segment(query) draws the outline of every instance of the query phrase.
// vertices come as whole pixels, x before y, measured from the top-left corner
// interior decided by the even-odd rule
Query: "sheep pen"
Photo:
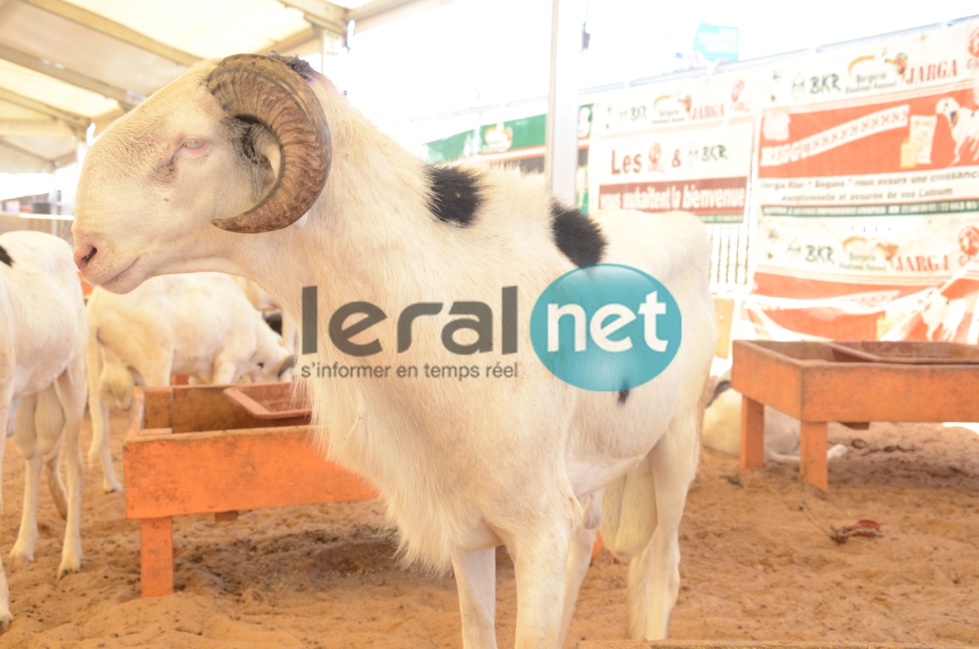
[[[672,617],[672,641],[755,640],[908,643],[979,645],[979,601],[974,597],[979,579],[979,436],[967,429],[928,424],[876,424],[862,432],[830,424],[830,441],[847,444],[851,453],[830,465],[831,489],[824,494],[800,484],[795,467],[770,462],[763,470],[738,471],[736,458],[704,449],[681,528],[683,587]],[[451,577],[437,578],[403,570],[396,564],[380,506],[376,501],[251,511],[231,523],[217,523],[209,516],[177,517],[174,522],[176,593],[160,599],[140,599],[138,523],[125,519],[122,493],[104,494],[96,478],[85,484],[82,536],[86,560],[80,573],[55,581],[64,524],[49,498],[40,499],[40,538],[34,563],[8,571],[16,622],[0,639],[3,648],[210,647],[450,648],[460,646],[457,598]],[[625,640],[625,566],[602,551],[586,576],[566,647]],[[498,630],[501,647],[514,640],[514,568],[502,552],[498,562]],[[877,538],[855,537],[840,545],[829,538],[832,531],[866,517],[879,521],[885,534]],[[9,462],[3,475],[3,491],[16,497],[24,484],[22,462]],[[112,451],[119,470],[127,413],[112,414]],[[0,534],[11,539],[20,509],[16,498],[9,498]],[[82,432],[83,447],[92,437],[88,418]],[[9,438],[7,455],[17,458]]]

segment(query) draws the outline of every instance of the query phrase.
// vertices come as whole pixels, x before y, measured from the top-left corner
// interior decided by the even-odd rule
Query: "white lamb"
[[[730,370],[716,379],[711,398],[705,411],[701,438],[704,446],[730,455],[739,456],[741,452],[741,423],[742,395],[730,386]],[[794,464],[800,463],[800,421],[770,406],[765,406],[764,411],[764,445],[765,459]],[[836,444],[827,450],[827,459],[843,457],[848,453],[847,445]]]
[[[400,531],[404,557],[438,569],[453,567],[459,594],[464,647],[495,647],[495,546],[506,545],[514,562],[517,586],[516,645],[526,649],[561,647],[604,511],[603,538],[617,556],[629,558],[629,633],[636,638],[663,638],[679,591],[679,523],[697,463],[705,386],[716,343],[715,313],[708,286],[709,240],[699,220],[688,214],[610,213],[591,220],[554,202],[542,178],[506,169],[431,168],[388,138],[361,116],[331,83],[298,59],[241,55],[201,63],[108,128],[87,154],[76,198],[76,261],[89,280],[115,292],[131,291],[152,276],[199,270],[230,272],[257,280],[292,314],[300,314],[308,286],[318,289],[318,364],[307,364],[317,433],[334,458],[373,481]],[[682,318],[682,341],[673,362],[648,383],[610,392],[581,390],[557,378],[534,356],[528,317],[545,288],[564,274],[599,262],[643,269],[675,295]],[[397,368],[457,368],[461,365],[519,370],[507,378],[399,378]],[[355,377],[330,378],[309,370],[335,363],[381,369]],[[452,337],[463,325],[472,333],[479,325],[481,335]],[[519,314],[510,330],[501,311]]]
[[[84,412],[86,391],[85,378],[86,317],[81,288],[69,244],[54,236],[37,232],[16,231],[0,235],[0,422],[6,427],[12,401],[21,400],[15,416],[13,440],[19,454],[26,462],[24,503],[18,536],[10,555],[13,562],[33,561],[38,536],[37,505],[42,466],[46,467],[50,490],[60,513],[67,519],[58,578],[79,570],[82,557],[80,534],[81,495],[83,478],[79,434]],[[12,620],[9,605],[9,591],[3,568],[0,564],[0,625],[7,626]],[[68,481],[67,498],[59,470],[61,454],[65,456]],[[0,436],[0,465],[6,441]]]
[[[232,278],[221,273],[195,273],[162,277],[147,282],[127,295],[116,295],[96,286],[88,300],[88,312],[90,327],[88,354],[89,406],[93,430],[88,462],[102,461],[105,491],[122,491],[122,486],[115,475],[109,447],[109,409],[129,409],[135,382],[148,387],[169,386],[172,374],[186,375],[198,383],[232,384],[245,377],[256,382],[285,380],[295,360]]]

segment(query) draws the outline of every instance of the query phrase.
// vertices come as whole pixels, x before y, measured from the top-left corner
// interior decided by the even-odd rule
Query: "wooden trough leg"
[[[141,588],[143,597],[158,597],[173,594],[173,561],[172,516],[161,518],[149,518],[140,520],[141,541]]]
[[[827,422],[812,422],[802,421],[800,433],[800,477],[823,490],[828,490],[827,461]]]
[[[744,396],[742,400],[741,421],[741,447],[740,468],[759,468],[764,466],[764,404]]]

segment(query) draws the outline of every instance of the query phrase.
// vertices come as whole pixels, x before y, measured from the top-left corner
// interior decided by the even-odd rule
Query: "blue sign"
[[[693,51],[700,53],[706,60],[725,60],[734,61],[738,59],[739,41],[739,31],[737,27],[718,26],[705,23],[700,23],[694,38]]]

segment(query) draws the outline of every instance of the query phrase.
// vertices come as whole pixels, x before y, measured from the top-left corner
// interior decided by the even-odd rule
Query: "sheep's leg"
[[[653,479],[656,509],[656,527],[648,544],[630,563],[628,579],[629,587],[629,632],[633,639],[658,640],[666,638],[670,616],[678,597],[680,584],[679,565],[680,556],[679,539],[679,528],[689,486],[695,475],[698,453],[699,436],[694,433],[698,424],[694,412],[686,416],[676,415],[670,431],[659,442],[646,458]]]
[[[108,405],[100,394],[96,391],[90,399],[90,413],[93,433],[93,437],[88,454],[88,461],[91,466],[98,459],[102,467],[103,473],[103,490],[107,493],[124,491],[123,485],[117,477],[113,466],[110,444],[110,414]]]
[[[495,587],[496,573],[495,548],[467,552],[453,551],[451,558],[459,596],[464,649],[496,649],[497,645],[495,635]]]
[[[13,619],[9,609],[9,589],[6,578],[4,568],[0,560],[0,632],[5,631],[9,626]]]
[[[59,580],[70,572],[77,572],[80,568],[82,557],[80,533],[81,504],[83,485],[83,471],[80,433],[86,397],[86,388],[82,355],[78,354],[68,369],[58,380],[56,386],[65,421],[63,441],[68,487],[68,509],[62,555],[58,573]]]
[[[9,415],[8,413],[9,403],[1,394],[0,397],[0,421],[6,426]],[[0,436],[0,469],[2,469],[3,458],[5,453],[6,441],[6,435]],[[2,485],[2,480],[0,480],[0,514],[2,514],[3,508]]]
[[[59,470],[61,455],[60,444],[56,452],[44,460],[44,466],[48,485],[54,504],[62,519],[66,519],[68,514],[68,506],[65,487],[61,474]]]
[[[564,602],[561,629],[561,639],[558,646],[563,646],[566,639],[582,582],[591,563],[593,550],[597,535],[597,528],[601,519],[601,512],[602,492],[590,495],[585,504],[585,509],[587,513],[585,524],[577,529],[572,536],[566,572]]]
[[[571,526],[559,527],[553,524],[548,528],[545,520],[540,528],[529,528],[526,534],[508,544],[514,563],[517,593],[516,649],[538,649],[557,648],[560,639],[563,611],[566,569],[569,555]]]
[[[237,363],[230,358],[226,358],[223,353],[219,353],[215,358],[213,365],[212,378],[212,384],[217,385],[229,385],[235,382],[237,371]]]
[[[34,560],[34,550],[38,539],[37,516],[37,504],[42,465],[42,457],[39,452],[35,424],[35,413],[38,400],[38,394],[33,394],[23,399],[15,417],[14,442],[19,454],[26,464],[24,493],[21,519],[17,539],[10,553],[11,564],[15,566]]]
[[[13,620],[9,609],[9,589],[6,578],[2,558],[0,558],[0,631],[5,630]],[[8,413],[9,403],[8,397],[0,395],[0,422],[6,428],[9,415]],[[0,435],[0,467],[2,467],[6,444],[6,435]],[[2,512],[2,492],[0,492],[0,512]]]
[[[62,446],[62,432],[65,421],[63,412],[53,385],[38,393],[34,414],[34,431],[37,438],[37,451],[43,459],[49,489],[56,507],[62,518],[67,518],[67,503],[64,484],[59,470]]]
[[[20,399],[9,402],[9,410],[0,409],[0,414],[6,413],[4,417],[0,417],[0,426],[5,427],[0,430],[0,440],[2,440],[13,435],[14,415],[18,407]]]
[[[88,391],[89,410],[93,435],[88,453],[88,462],[91,467],[99,459],[103,473],[103,490],[107,493],[116,491],[121,492],[123,488],[115,473],[110,448],[110,428],[109,424],[110,416],[109,407],[99,387],[103,361],[100,347],[94,337],[89,340],[87,352]]]

